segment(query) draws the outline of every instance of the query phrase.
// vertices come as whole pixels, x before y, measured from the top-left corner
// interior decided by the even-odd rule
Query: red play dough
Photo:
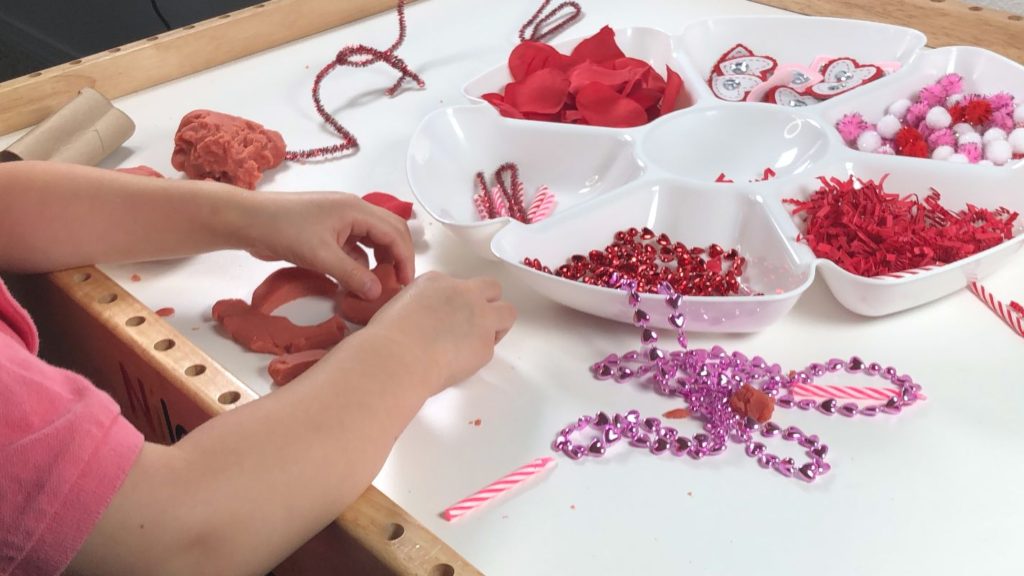
[[[403,201],[389,194],[381,192],[372,192],[361,197],[365,201],[390,211],[403,219],[408,220],[412,217],[413,203]]]
[[[268,367],[268,372],[271,377],[274,384],[282,386],[288,383],[303,373],[323,357],[328,352],[325,350],[309,350],[292,354],[288,354],[277,357],[271,361]]]
[[[251,305],[243,300],[229,299],[218,301],[212,308],[213,318],[220,323],[233,340],[251,351],[276,354],[295,353],[317,349],[328,349],[342,340],[346,332],[346,326],[343,320],[336,315],[314,326],[298,326],[285,317],[272,315],[275,310],[285,303],[307,296],[334,296],[337,290],[337,284],[325,275],[301,268],[285,268],[274,272],[258,286],[254,292]]]
[[[172,165],[192,179],[211,179],[254,190],[264,171],[279,166],[285,156],[285,143],[280,133],[264,128],[261,124],[238,117],[207,110],[196,110],[187,114],[181,121],[174,139],[175,147],[172,156]]]
[[[341,316],[350,322],[360,325],[366,325],[376,313],[383,306],[403,288],[398,281],[394,266],[390,264],[379,264],[372,271],[380,281],[382,285],[381,295],[373,301],[364,300],[350,293],[344,293],[340,295],[337,303]]]
[[[159,178],[164,178],[163,174],[148,166],[143,165],[133,167],[116,169],[116,171],[128,174]]]
[[[289,267],[277,270],[265,279],[254,291],[251,302],[253,308],[266,314],[271,314],[284,304],[308,296],[334,297],[339,287],[332,279],[321,273],[298,267]]]

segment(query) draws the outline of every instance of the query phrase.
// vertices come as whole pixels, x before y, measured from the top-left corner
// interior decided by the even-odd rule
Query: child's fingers
[[[502,295],[502,286],[497,280],[489,277],[476,277],[467,281],[484,297],[487,302],[492,303],[499,301]]]
[[[517,317],[517,312],[513,305],[504,301],[498,301],[490,306],[493,325],[495,329],[495,343],[498,343],[513,326]]]
[[[344,245],[343,251],[364,267],[369,268],[369,260],[368,256],[361,246],[354,240],[351,240]]]
[[[374,300],[381,294],[382,288],[380,281],[368,268],[344,251],[335,250],[326,260],[329,264],[323,268],[332,276],[348,291],[366,300]]]
[[[403,284],[411,283],[414,276],[414,252],[411,237],[407,227],[403,221],[394,217],[397,222],[391,219],[381,220],[375,220],[368,222],[362,241],[374,249],[375,254],[387,253],[391,258],[384,258],[394,263],[398,280]]]

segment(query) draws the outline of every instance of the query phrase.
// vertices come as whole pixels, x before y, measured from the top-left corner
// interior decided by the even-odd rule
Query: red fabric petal
[[[505,100],[507,104],[524,113],[532,113],[553,114],[559,112],[564,104],[569,91],[570,83],[565,73],[557,69],[550,68],[540,70],[530,75],[525,81],[507,84],[505,91]]]
[[[663,98],[662,92],[657,90],[641,87],[638,84],[635,88],[625,95],[639,104],[642,108],[647,109],[657,105]]]
[[[508,61],[508,67],[514,81],[522,81],[532,74],[542,69],[553,68],[566,71],[578,61],[562,54],[552,47],[546,44],[529,41],[525,41],[517,45],[510,54]]]
[[[595,82],[581,88],[576,97],[576,106],[588,124],[592,125],[618,128],[638,126],[646,123],[648,118],[644,108],[632,100],[619,94],[607,86]]]
[[[647,62],[633,58],[624,57],[606,64],[614,69],[619,70],[629,70],[634,74],[630,82],[625,85],[621,93],[627,94],[637,86],[662,91],[665,85],[664,81]]]
[[[618,46],[615,40],[615,32],[609,26],[604,26],[599,32],[581,42],[574,49],[570,55],[574,58],[591,60],[595,62],[605,62],[625,57],[625,55]]]
[[[481,98],[496,108],[502,116],[511,118],[524,119],[524,115],[513,107],[506,103],[503,95],[498,93],[489,93],[481,96]]]
[[[667,78],[666,85],[660,108],[660,114],[664,115],[674,110],[676,106],[676,102],[683,87],[683,82],[680,76],[674,71],[670,67],[666,67],[667,73]]]
[[[616,70],[590,61],[586,61],[573,67],[568,74],[570,85],[569,91],[574,94],[578,92],[580,88],[591,82],[598,82],[620,92],[627,83],[636,79],[639,74],[633,70],[629,69]]]
[[[406,220],[411,219],[413,208],[413,203],[403,201],[389,194],[381,192],[372,192],[361,197],[364,201],[387,210]]]

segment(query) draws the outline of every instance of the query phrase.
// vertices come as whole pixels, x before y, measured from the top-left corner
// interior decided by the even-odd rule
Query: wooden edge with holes
[[[179,78],[396,7],[396,0],[268,0],[259,4],[64,64],[0,83],[0,136],[32,125],[46,118],[75,97],[81,88],[90,87],[112,99]]]
[[[954,0],[906,0],[886,2],[876,2],[860,0],[751,0],[751,1],[805,15],[869,20],[914,28],[926,34],[930,47],[958,45],[981,47],[1001,54],[1015,61],[1024,63],[1024,16]]]
[[[95,267],[85,267],[39,276],[9,278],[10,287],[31,313],[40,331],[44,358],[83,374],[109,393],[119,403],[125,416],[151,441],[171,444],[210,418],[258,397],[175,329]],[[273,571],[278,576],[298,575],[421,576],[476,576],[482,574],[380,491],[371,486],[340,518]]]

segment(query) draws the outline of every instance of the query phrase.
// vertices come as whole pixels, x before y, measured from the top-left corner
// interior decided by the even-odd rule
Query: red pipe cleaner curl
[[[572,1],[566,1],[561,3],[545,13],[544,12],[552,0],[545,0],[541,5],[519,30],[519,38],[521,42],[529,41],[542,42],[549,38],[553,37],[570,26],[582,17],[582,9],[579,3]],[[527,36],[527,32],[532,24],[532,29]],[[542,29],[546,25],[552,25],[547,29]]]
[[[348,46],[339,51],[334,60],[317,73],[312,88],[312,97],[315,109],[321,117],[341,138],[342,142],[334,145],[296,151],[286,151],[286,160],[297,161],[336,155],[349,150],[357,149],[359,145],[355,135],[348,130],[331,114],[325,108],[321,100],[320,91],[323,80],[338,67],[364,68],[377,63],[385,63],[400,74],[399,79],[383,93],[388,96],[393,96],[407,79],[414,81],[421,89],[426,85],[420,76],[410,69],[404,60],[395,53],[405,40],[407,31],[405,15],[405,0],[399,0],[396,9],[399,25],[399,35],[390,47],[383,51],[363,44]],[[366,58],[356,59],[361,56]]]

